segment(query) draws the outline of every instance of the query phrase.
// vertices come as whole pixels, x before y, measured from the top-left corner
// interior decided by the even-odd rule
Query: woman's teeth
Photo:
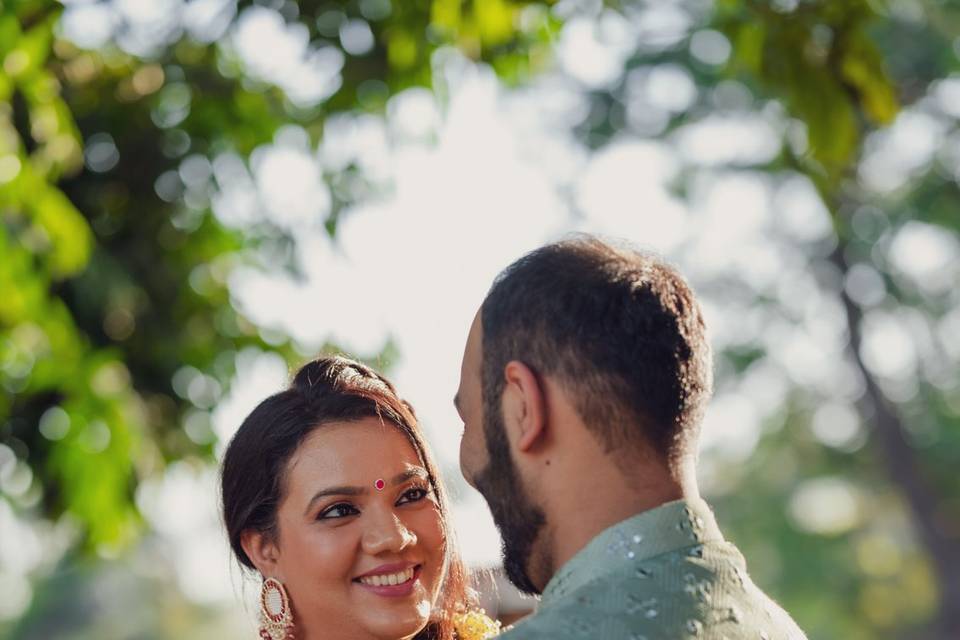
[[[412,579],[415,571],[413,567],[402,572],[390,574],[366,576],[360,578],[360,581],[364,584],[372,586],[390,586],[404,583]]]

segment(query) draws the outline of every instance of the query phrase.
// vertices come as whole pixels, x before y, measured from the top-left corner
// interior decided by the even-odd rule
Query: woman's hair
[[[349,422],[373,417],[396,427],[411,443],[426,471],[438,504],[444,533],[446,570],[439,598],[430,623],[418,637],[434,640],[451,640],[453,636],[453,617],[474,604],[464,566],[458,555],[449,517],[448,499],[412,408],[407,402],[400,398],[389,381],[369,367],[342,356],[325,356],[304,365],[296,374],[289,388],[262,401],[244,421],[228,446],[223,460],[221,482],[224,521],[233,552],[244,567],[256,569],[240,543],[243,532],[253,530],[277,539],[277,510],[284,497],[287,464],[307,435],[327,424]]]

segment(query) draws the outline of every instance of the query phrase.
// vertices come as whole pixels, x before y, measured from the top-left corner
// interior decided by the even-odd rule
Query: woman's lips
[[[408,596],[412,593],[415,585],[422,571],[422,565],[415,565],[413,569],[412,577],[401,583],[392,585],[386,584],[374,585],[357,578],[353,582],[358,586],[379,596],[396,598]]]

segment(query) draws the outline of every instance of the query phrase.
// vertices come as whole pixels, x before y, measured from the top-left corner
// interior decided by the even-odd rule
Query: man
[[[710,508],[700,499],[695,468],[699,423],[712,389],[711,357],[700,307],[682,277],[661,260],[584,235],[540,248],[509,266],[495,281],[470,329],[455,403],[464,423],[460,465],[467,480],[485,496],[503,538],[504,566],[510,580],[524,592],[543,595],[537,613],[503,636],[506,640],[579,638],[658,639],[697,637],[772,640],[805,638],[791,618],[750,581],[741,553],[722,537]]]

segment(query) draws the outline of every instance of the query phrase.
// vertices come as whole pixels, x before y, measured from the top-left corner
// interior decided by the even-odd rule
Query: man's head
[[[529,575],[545,551],[539,537],[548,519],[542,507],[544,486],[533,492],[530,485],[538,471],[523,472],[525,451],[536,453],[539,434],[549,432],[558,415],[544,391],[552,384],[568,401],[572,412],[612,464],[628,479],[644,461],[653,460],[669,473],[694,458],[699,422],[712,388],[711,359],[700,308],[682,276],[660,259],[585,235],[539,248],[510,265],[497,277],[473,325],[464,358],[458,406],[466,424],[460,460],[465,475],[485,496],[504,539],[505,566],[509,576],[522,590],[537,591]],[[566,460],[579,454],[568,450]]]

